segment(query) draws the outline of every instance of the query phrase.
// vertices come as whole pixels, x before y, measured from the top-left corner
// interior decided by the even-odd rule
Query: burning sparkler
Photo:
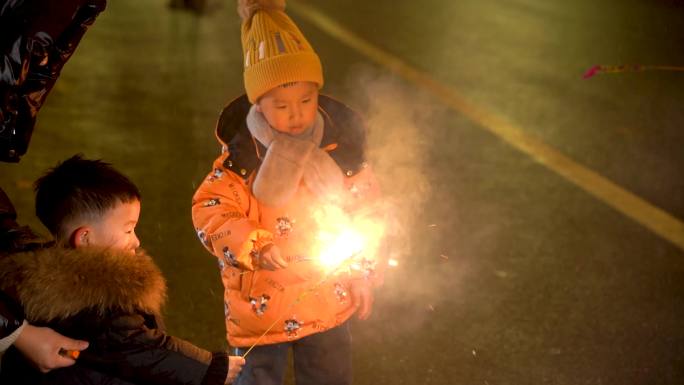
[[[69,350],[62,348],[60,348],[58,354],[62,356],[70,358],[74,360],[78,359],[80,355],[80,351],[76,350]]]
[[[313,256],[310,260],[324,272],[321,279],[309,288],[301,293],[274,321],[245,352],[242,357],[246,357],[250,352],[273,327],[280,322],[290,309],[301,301],[308,295],[316,290],[331,277],[342,272],[353,272],[367,276],[373,272],[376,263],[375,259],[384,235],[384,224],[371,215],[364,213],[349,214],[340,207],[333,205],[325,205],[314,211],[313,217],[317,224],[319,231],[315,239],[311,254]]]
[[[288,311],[297,304],[301,302],[305,297],[316,290],[328,280],[336,272],[344,267],[352,261],[355,255],[351,255],[344,260],[336,269],[330,271],[324,275],[322,279],[312,286],[307,290],[302,292],[273,322],[257,339],[245,352],[242,356],[244,359],[251,351],[272,328],[281,321],[287,312]]]
[[[349,266],[356,268],[372,267],[375,262],[375,257],[378,253],[384,233],[384,225],[371,215],[365,215],[365,213],[349,214],[337,205],[326,205],[317,210],[312,214],[319,228],[312,254],[318,257],[314,261],[327,273],[337,270],[351,259],[357,259]]]

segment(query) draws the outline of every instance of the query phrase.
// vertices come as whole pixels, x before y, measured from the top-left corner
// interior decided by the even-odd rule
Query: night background
[[[354,384],[681,384],[684,378],[684,1],[668,0],[478,0],[436,1],[289,0],[287,10],[322,59],[326,84],[322,90],[362,112],[370,124],[369,155],[390,206],[392,253],[399,266],[387,268],[370,321],[353,321]],[[244,92],[238,18],[233,0],[209,1],[202,13],[171,8],[166,0],[110,0],[67,64],[39,115],[29,150],[19,164],[0,163],[0,183],[17,207],[19,222],[48,233],[34,216],[32,182],[50,167],[76,153],[108,161],[136,182],[142,193],[142,212],[137,232],[143,246],[154,257],[168,280],[169,298],[165,310],[168,332],[211,350],[226,349],[222,288],[216,259],[201,247],[190,218],[190,199],[220,150],[213,133],[222,106]],[[631,65],[612,72],[598,71],[586,80],[583,75],[595,65]]]

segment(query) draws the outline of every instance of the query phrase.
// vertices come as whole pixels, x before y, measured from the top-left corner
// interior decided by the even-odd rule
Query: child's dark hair
[[[139,189],[125,176],[116,170],[108,163],[98,160],[92,160],[84,159],[80,153],[60,163],[55,167],[49,170],[33,184],[36,195],[36,214],[41,221],[56,238],[68,236],[65,232],[64,226],[74,219],[86,216],[100,216],[120,203],[128,203],[140,199]]]

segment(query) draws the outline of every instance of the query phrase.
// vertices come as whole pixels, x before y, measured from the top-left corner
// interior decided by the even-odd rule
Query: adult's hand
[[[37,327],[27,324],[21,332],[14,344],[41,372],[46,373],[53,369],[70,366],[76,363],[74,359],[60,354],[60,349],[75,351],[82,351],[88,347],[88,342],[79,340],[75,340],[64,336],[47,327]]]

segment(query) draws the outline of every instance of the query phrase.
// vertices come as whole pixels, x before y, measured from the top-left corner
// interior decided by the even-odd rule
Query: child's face
[[[87,245],[94,246],[117,249],[134,253],[136,249],[141,245],[135,233],[135,228],[137,224],[140,212],[140,202],[135,200],[127,203],[120,203],[108,211],[101,217],[100,221],[95,222],[90,225],[90,234],[87,234]]]
[[[313,125],[315,119],[318,106],[318,88],[316,84],[311,82],[297,82],[284,86],[280,86],[271,90],[261,97],[257,103],[257,110],[263,114],[270,125],[279,132],[296,135],[304,131]]]

